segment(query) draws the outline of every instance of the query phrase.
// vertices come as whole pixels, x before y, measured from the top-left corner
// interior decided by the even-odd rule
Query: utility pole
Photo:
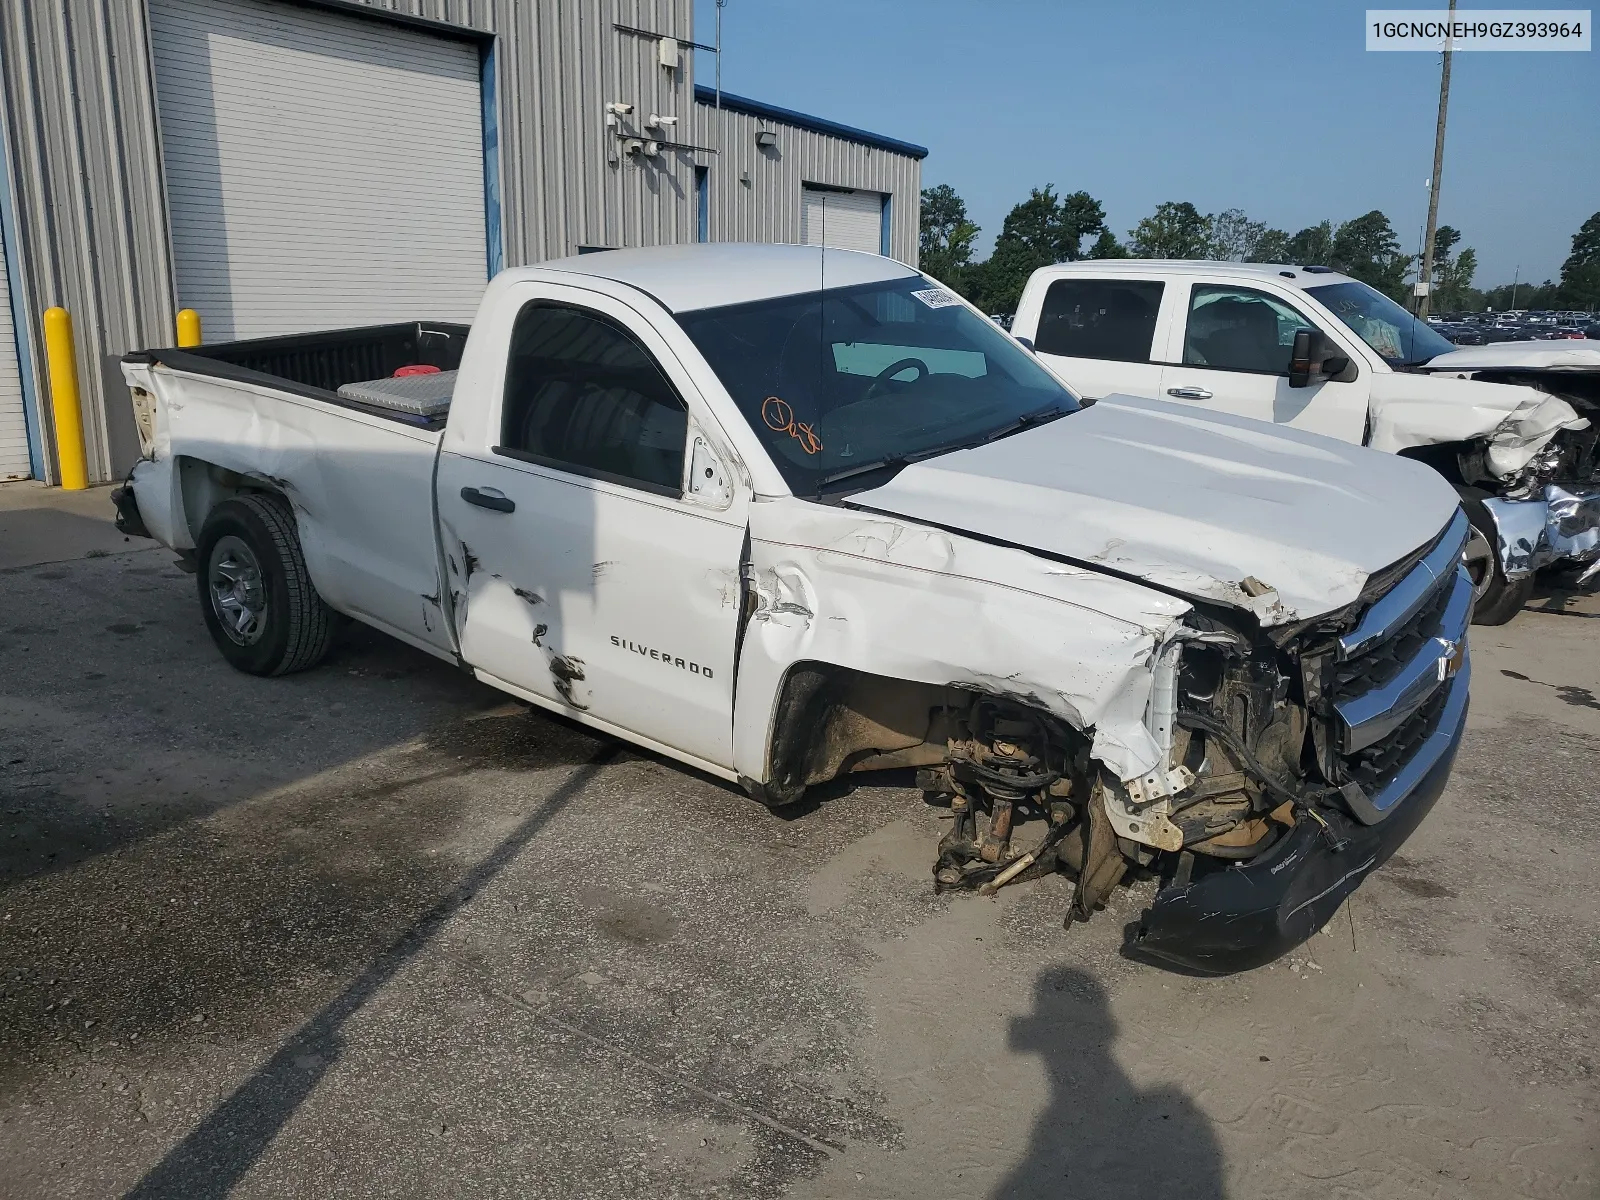
[[[715,37],[716,45],[715,108],[718,114],[718,124],[719,138],[721,130],[720,119],[722,87],[721,83],[722,71],[722,26],[723,10],[726,4],[726,0],[716,0],[716,22]]]
[[[1447,35],[1442,57],[1441,81],[1432,172],[1421,278],[1428,290],[1420,298],[1418,314],[1425,319],[1430,311],[1431,289],[1433,274],[1434,245],[1437,227],[1437,212],[1441,179],[1452,56],[1452,40]],[[1452,22],[1456,6],[1456,0],[1449,0],[1449,10]]]

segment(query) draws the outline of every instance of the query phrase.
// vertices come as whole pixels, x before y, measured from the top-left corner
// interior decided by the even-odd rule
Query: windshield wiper
[[[828,485],[861,475],[888,468],[903,468],[919,458],[927,455],[891,455],[837,471],[821,477],[817,482],[816,486],[819,492]],[[943,453],[942,449],[933,453]]]
[[[1077,411],[1072,408],[1052,407],[1034,413],[1024,414],[1001,428],[976,438],[930,448],[910,454],[891,455],[840,470],[821,477],[816,485],[819,492],[828,485],[879,470],[891,468],[901,469],[916,462],[989,443]]]
[[[1079,410],[1059,407],[1052,407],[1037,412],[1024,414],[1011,423],[982,437],[977,441],[966,444],[969,446],[990,443],[1070,414]]]

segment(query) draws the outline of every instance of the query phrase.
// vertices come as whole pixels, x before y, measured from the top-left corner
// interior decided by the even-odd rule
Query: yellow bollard
[[[199,313],[195,310],[186,308],[176,313],[177,344],[181,349],[200,345],[202,340],[201,320]]]
[[[82,490],[88,486],[86,455],[79,395],[74,339],[70,314],[64,308],[52,307],[44,313],[44,328],[61,488],[68,490]]]

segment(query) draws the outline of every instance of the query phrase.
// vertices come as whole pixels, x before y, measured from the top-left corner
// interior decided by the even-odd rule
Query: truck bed
[[[454,371],[460,362],[468,327],[444,322],[414,322],[129,354],[122,359],[124,377],[156,406],[141,431],[147,465],[135,476],[134,491],[143,521],[155,538],[180,551],[196,547],[205,515],[220,499],[261,487],[282,494],[294,507],[307,568],[322,598],[339,610],[433,653],[449,655],[452,637],[442,618],[433,508],[433,468],[446,413],[427,414],[341,396],[337,389],[354,382],[407,383],[418,377],[391,379],[396,367],[421,364]]]
[[[443,413],[428,415],[340,395],[338,390],[345,385],[386,379],[403,366],[422,365],[452,372],[459,367],[470,326],[455,322],[420,321],[235,341],[195,347],[140,351],[124,356],[124,363],[147,364],[161,363],[184,372],[270,387],[427,429],[440,429],[445,421]]]

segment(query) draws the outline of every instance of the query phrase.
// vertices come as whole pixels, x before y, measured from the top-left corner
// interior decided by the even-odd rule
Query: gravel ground
[[[1148,898],[1148,884],[1125,890],[1090,925],[1061,930],[1068,887],[1053,879],[986,899],[934,896],[928,868],[940,824],[901,777],[829,792],[807,811],[782,820],[719,783],[513,704],[448,667],[378,635],[355,631],[319,671],[274,681],[234,674],[208,643],[189,577],[150,549],[14,567],[0,573],[0,1186],[4,1196],[783,1196],[1586,1197],[1596,1196],[1600,831],[1588,817],[1600,762],[1600,601],[1545,599],[1507,628],[1476,631],[1472,724],[1449,792],[1409,844],[1309,946],[1273,967],[1220,981],[1179,977],[1120,958],[1121,928]]]

